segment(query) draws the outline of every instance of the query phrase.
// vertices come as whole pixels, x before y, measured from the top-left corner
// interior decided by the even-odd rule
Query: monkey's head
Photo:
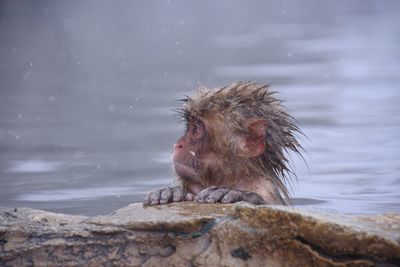
[[[173,160],[175,169],[183,185],[188,184],[196,184],[200,190],[212,185],[228,187],[239,182],[250,181],[256,177],[264,177],[269,180],[288,198],[288,193],[283,182],[289,170],[286,152],[292,150],[299,153],[300,146],[295,138],[295,133],[301,133],[293,118],[286,113],[281,101],[275,98],[267,85],[250,82],[238,82],[226,87],[211,89],[202,86],[191,96],[184,99],[184,105],[180,111],[186,123],[186,130],[184,135],[175,143]]]

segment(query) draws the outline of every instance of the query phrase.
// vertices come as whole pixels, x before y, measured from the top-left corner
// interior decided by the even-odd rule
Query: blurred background
[[[172,183],[174,177],[170,162],[172,145],[183,132],[183,126],[171,110],[179,106],[178,100],[201,84],[211,87],[222,86],[238,80],[254,80],[271,84],[308,137],[301,140],[306,150],[305,157],[308,167],[300,158],[293,156],[297,180],[293,179],[291,190],[296,205],[348,213],[377,213],[400,210],[400,1],[349,0],[329,1],[308,0],[262,1],[241,1],[237,0],[203,1],[172,0],[162,1],[79,1],[35,1],[1,0],[0,5],[0,206],[15,207],[25,206],[53,211],[88,215],[105,214],[133,202],[141,202],[146,192]]]

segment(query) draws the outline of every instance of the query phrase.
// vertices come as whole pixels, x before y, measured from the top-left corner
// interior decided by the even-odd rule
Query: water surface
[[[171,184],[174,176],[170,166],[171,147],[184,128],[172,111],[180,104],[176,101],[201,83],[211,87],[225,85],[238,80],[255,80],[272,84],[309,139],[302,138],[308,168],[301,159],[293,155],[297,181],[292,182],[291,191],[297,205],[349,213],[377,213],[400,210],[400,42],[399,19],[400,5],[399,1],[281,1],[181,1],[0,1],[0,206],[18,207],[25,206],[63,212],[90,215],[108,213],[129,203],[141,201],[147,191]]]

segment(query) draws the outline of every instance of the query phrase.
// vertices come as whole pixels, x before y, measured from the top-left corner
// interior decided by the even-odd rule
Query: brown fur
[[[210,169],[202,170],[198,177],[202,182],[204,186],[214,185],[223,186],[246,184],[247,183],[254,187],[257,186],[254,180],[263,177],[266,181],[267,186],[272,184],[273,190],[268,194],[277,194],[280,198],[281,194],[289,200],[289,194],[284,182],[290,172],[289,162],[287,156],[288,149],[298,153],[301,148],[295,137],[297,133],[301,133],[293,118],[286,113],[281,101],[277,99],[267,85],[253,82],[238,82],[231,85],[210,90],[202,85],[192,96],[186,98],[181,112],[186,119],[190,116],[200,119],[206,126],[210,152],[218,157],[213,168],[219,170],[214,172]],[[265,151],[258,157],[248,157],[243,152],[243,148],[238,140],[238,136],[250,136],[254,134],[249,127],[249,122],[260,119],[267,121],[264,135]]]

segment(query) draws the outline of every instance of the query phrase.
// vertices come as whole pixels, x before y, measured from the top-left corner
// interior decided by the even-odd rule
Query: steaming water
[[[147,191],[170,184],[174,177],[170,167],[171,147],[183,129],[171,110],[180,105],[175,100],[181,98],[200,83],[213,87],[239,80],[255,80],[271,83],[308,137],[302,139],[308,168],[300,158],[292,155],[297,179],[291,185],[296,204],[348,213],[377,213],[400,210],[400,44],[399,17],[400,5],[398,1],[292,1],[150,1],[0,1],[0,206],[18,207],[23,206],[80,214],[105,214],[130,203],[141,201]]]

